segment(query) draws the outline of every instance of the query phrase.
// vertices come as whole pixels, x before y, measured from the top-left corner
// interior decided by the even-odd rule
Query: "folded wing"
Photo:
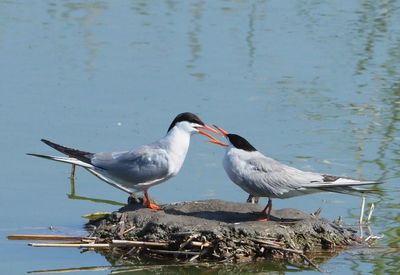
[[[134,188],[134,185],[140,184],[144,185],[162,181],[168,178],[169,175],[168,162],[167,156],[164,150],[159,148],[153,148],[149,145],[145,145],[133,151],[102,153],[98,153],[94,155],[91,161],[96,168],[96,170],[116,181],[123,183],[127,186]]]

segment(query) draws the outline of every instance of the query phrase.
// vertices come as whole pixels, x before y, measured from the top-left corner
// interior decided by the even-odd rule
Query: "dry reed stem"
[[[76,236],[55,235],[41,235],[21,234],[11,234],[6,237],[10,240],[30,240],[51,241],[72,241],[91,240],[95,240],[98,238],[94,237]]]

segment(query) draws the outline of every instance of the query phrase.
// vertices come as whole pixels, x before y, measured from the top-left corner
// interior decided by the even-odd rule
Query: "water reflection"
[[[58,44],[58,49],[63,51],[64,54],[71,59],[75,59],[79,60],[81,56],[73,56],[71,52],[68,49],[69,45],[68,45],[70,37],[67,35],[78,35],[81,37],[84,47],[88,51],[84,55],[86,59],[83,63],[86,67],[85,71],[89,73],[89,79],[92,79],[97,68],[96,60],[99,48],[103,43],[99,42],[96,36],[95,28],[98,22],[98,18],[107,7],[104,2],[96,1],[91,1],[73,2],[66,1],[62,2],[49,2],[47,11],[52,21],[56,19],[53,18],[59,16],[66,24],[67,28],[75,29],[75,22],[79,27],[75,33],[71,33],[62,31],[57,33],[60,40]],[[80,48],[80,43],[74,46]]]
[[[119,265],[115,262],[110,266],[98,266],[76,267],[53,269],[49,269],[30,271],[27,273],[32,274],[63,273],[89,271],[98,271],[105,270],[110,272],[107,274],[137,274],[138,272],[148,274],[160,273],[165,274],[205,274],[246,274],[263,273],[268,272],[268,274],[283,274],[295,272],[301,272],[305,270],[312,270],[303,267],[271,260],[260,261],[253,263],[238,263],[234,264],[224,263],[216,263],[212,265],[208,263],[181,263],[173,264],[169,261],[152,259],[151,261],[142,260],[140,261],[134,261],[129,265]],[[319,263],[327,259],[327,257],[322,253],[319,257]]]
[[[69,199],[76,200],[84,200],[93,202],[98,203],[103,203],[111,205],[123,206],[127,205],[125,203],[117,202],[118,201],[109,200],[102,198],[96,198],[80,196],[76,194],[75,181],[75,180],[72,176],[70,179],[70,186],[71,190],[69,194],[67,194],[67,196]]]
[[[190,11],[192,17],[190,20],[190,24],[191,30],[187,31],[188,41],[188,47],[189,45],[191,55],[187,62],[186,66],[190,71],[199,70],[196,63],[201,57],[202,48],[200,38],[202,27],[202,21],[204,9],[204,4],[205,4],[203,0],[198,0],[200,1],[192,2]],[[190,74],[199,79],[205,78],[205,73],[199,72],[194,72]]]
[[[368,102],[360,106],[353,106],[354,114],[358,116],[372,118],[365,128],[357,129],[358,144],[357,153],[359,160],[359,169],[364,166],[369,167],[373,164],[380,172],[380,180],[391,181],[391,185],[395,184],[399,176],[398,166],[400,157],[398,148],[400,144],[398,140],[400,115],[399,105],[400,97],[400,85],[396,79],[400,72],[399,67],[392,64],[398,64],[400,48],[400,43],[391,43],[391,47],[386,48],[383,44],[392,39],[400,41],[399,31],[393,31],[393,26],[390,22],[394,16],[393,11],[399,8],[394,1],[377,2],[373,1],[364,1],[359,9],[358,34],[359,38],[354,42],[361,42],[359,46],[360,51],[356,55],[359,59],[354,69],[354,73],[357,77],[359,89],[363,91],[372,88],[368,84],[370,78],[374,79],[376,86]],[[361,256],[362,262],[375,264],[373,274],[396,274],[400,268],[400,256],[398,248],[400,244],[400,231],[398,226],[400,221],[400,204],[398,200],[398,192],[390,192],[396,188],[389,185],[375,188],[389,190],[381,193],[381,199],[374,223],[380,224],[380,228],[388,228],[381,233],[386,237],[381,241],[393,249],[378,252],[378,256]],[[365,153],[366,148],[370,148],[372,144],[376,144],[376,154]],[[354,261],[352,270],[362,270],[358,263]],[[369,159],[365,157],[374,155],[376,158]]]
[[[248,65],[250,72],[253,68],[253,66],[255,53],[256,47],[255,49],[254,36],[255,28],[254,23],[255,25],[255,19],[257,8],[257,3],[259,2],[255,1],[251,6],[251,8],[248,17],[248,30],[246,36],[246,40],[248,48]]]
[[[131,1],[132,3],[132,8],[138,15],[147,16],[151,15],[150,11],[148,10],[150,9],[148,1]]]

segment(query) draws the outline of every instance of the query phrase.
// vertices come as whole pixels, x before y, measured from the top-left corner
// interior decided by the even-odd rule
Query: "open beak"
[[[206,125],[205,126],[201,126],[197,127],[196,128],[200,134],[204,135],[210,138],[209,142],[217,144],[223,146],[228,146],[228,145],[221,142],[214,137],[207,133],[199,129],[199,128],[210,131],[219,135],[222,135],[219,132],[212,128]]]
[[[225,138],[228,134],[228,132],[227,132],[221,128],[213,124],[214,127],[219,130],[218,134],[224,136]],[[218,145],[225,146],[225,147],[229,145],[224,143],[223,143],[215,139],[216,140],[209,140],[209,142],[213,143]]]
[[[221,135],[222,134],[225,138],[229,133],[224,130],[221,128],[213,124],[214,127],[220,131],[221,132],[217,134]]]
[[[218,132],[212,128],[211,128],[207,126],[208,128],[206,129],[211,129],[213,130],[209,130],[211,131],[218,134],[219,135],[220,135],[227,137],[225,136],[229,133],[225,131],[219,127],[215,125],[212,125],[220,131]],[[222,146],[228,146],[228,144],[222,142],[214,138],[211,140],[209,140],[209,142]]]
[[[226,147],[230,145],[223,143],[218,140],[214,139],[216,140],[207,140],[210,142],[218,145],[225,146]]]
[[[216,134],[220,135],[220,133],[211,127],[207,125],[204,126],[196,127],[197,129],[200,128],[210,131]],[[199,131],[201,131],[200,129]]]

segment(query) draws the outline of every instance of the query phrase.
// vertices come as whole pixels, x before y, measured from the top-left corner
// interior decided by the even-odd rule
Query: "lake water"
[[[396,1],[239,1],[184,1],[176,0],[154,1],[33,1],[1,0],[0,5],[0,113],[1,139],[0,245],[1,249],[0,268],[3,274],[24,274],[31,271],[86,267],[105,267],[96,274],[108,274],[115,270],[103,257],[95,253],[80,254],[76,249],[29,248],[25,242],[6,241],[7,234],[84,234],[83,226],[86,221],[81,216],[93,212],[117,210],[119,206],[88,200],[70,199],[69,166],[26,156],[27,152],[57,154],[39,141],[46,138],[68,146],[95,152],[125,150],[153,141],[163,136],[175,115],[184,111],[196,112],[206,123],[216,124],[231,132],[243,135],[258,149],[269,156],[302,169],[361,178],[383,180],[391,183],[380,187],[379,195],[367,201],[377,204],[371,226],[373,234],[384,237],[372,247],[349,250],[322,264],[322,268],[337,274],[355,273],[396,274],[400,268],[400,205],[399,192],[400,170],[400,3]],[[163,203],[214,198],[242,202],[248,197],[241,189],[229,181],[221,165],[223,149],[206,142],[204,136],[194,136],[185,164],[178,176],[150,190],[150,195]],[[323,206],[322,216],[329,219],[343,218],[346,223],[355,223],[358,217],[360,198],[335,194],[317,194],[303,197],[274,201],[274,208],[294,207],[309,213]],[[126,202],[126,194],[103,183],[85,171],[77,169],[76,196]],[[248,272],[280,273],[300,272],[307,274],[316,272],[291,266],[277,266],[267,262],[215,269],[219,273]],[[201,273],[202,269],[169,267],[164,272]]]

